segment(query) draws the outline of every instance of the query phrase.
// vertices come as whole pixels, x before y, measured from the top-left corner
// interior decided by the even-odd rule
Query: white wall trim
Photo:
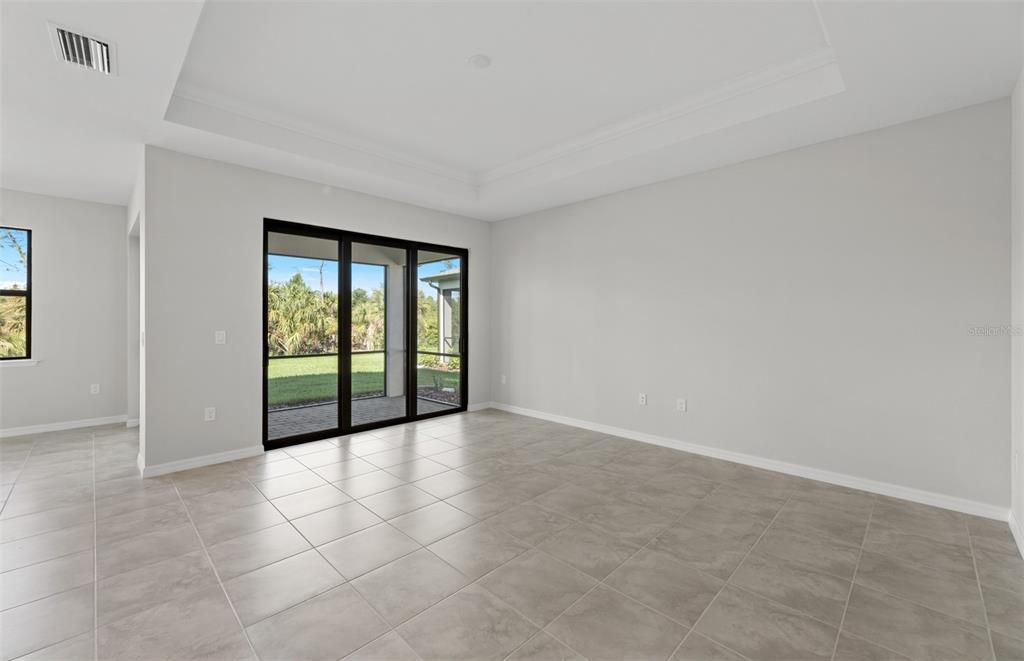
[[[258,456],[264,453],[263,445],[258,445],[229,451],[199,456],[192,458],[148,466],[144,465],[143,456],[139,455],[137,463],[142,477],[147,478],[205,466]]]
[[[485,402],[481,403],[471,404],[467,407],[468,412],[473,412],[482,410],[490,408],[497,408],[496,403],[492,402]]]
[[[130,428],[139,427],[141,421],[137,418],[131,418],[126,420],[126,427]]]
[[[0,429],[0,438],[69,430],[97,426],[126,422],[127,415],[112,416],[69,421]]]
[[[811,467],[654,435],[506,404],[495,402],[493,408],[513,413],[577,427],[692,453],[724,460],[782,473],[938,507],[986,518],[1004,521],[1010,521],[1010,512],[1008,508],[937,493]],[[1019,544],[1021,537],[1019,531],[1015,533]]]
[[[1011,532],[1015,540],[1019,551],[1022,557],[1024,557],[1024,529],[1022,529],[1021,525],[1016,519],[1013,512],[1011,511],[1008,518],[1008,521]]]

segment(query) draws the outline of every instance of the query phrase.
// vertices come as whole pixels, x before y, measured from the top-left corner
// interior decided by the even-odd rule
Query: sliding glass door
[[[463,260],[459,255],[417,250],[417,320],[416,355],[417,413],[434,413],[459,408],[462,403],[462,318]]]
[[[264,446],[276,447],[466,410],[466,273],[468,257],[467,250],[267,219],[265,223],[264,322]]]
[[[351,245],[349,323],[351,333],[348,372],[351,385],[350,426],[357,427],[406,418],[407,413],[405,306],[407,249],[354,241]]]

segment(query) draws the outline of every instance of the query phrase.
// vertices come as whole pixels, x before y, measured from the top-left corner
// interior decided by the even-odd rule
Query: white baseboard
[[[1010,512],[1008,508],[947,495],[810,467],[654,435],[496,402],[491,406],[500,410],[590,430],[750,466],[924,504],[1000,521],[1009,521]]]
[[[482,402],[484,403],[470,404],[467,408],[468,412],[473,412],[482,410],[490,408],[497,408],[494,402]]]
[[[126,420],[126,427],[131,428],[139,427],[141,421],[137,418],[131,418]]]
[[[127,419],[127,415],[119,415],[98,418],[86,419],[19,427],[0,429],[0,438],[61,431],[120,423],[124,423]]]
[[[1020,522],[1019,523],[1011,510],[1008,521],[1011,532],[1016,542],[1019,551],[1022,557],[1024,557],[1024,529],[1022,529]]]
[[[225,452],[210,454],[192,458],[148,466],[144,465],[143,459],[140,453],[137,461],[142,477],[147,478],[205,466],[258,456],[264,453],[263,445],[258,445]]]

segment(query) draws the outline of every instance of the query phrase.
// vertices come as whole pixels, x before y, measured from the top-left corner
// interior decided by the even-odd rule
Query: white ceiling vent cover
[[[68,63],[77,65],[109,75],[114,73],[114,49],[113,45],[93,37],[78,33],[62,27],[49,24],[51,39],[58,59]]]

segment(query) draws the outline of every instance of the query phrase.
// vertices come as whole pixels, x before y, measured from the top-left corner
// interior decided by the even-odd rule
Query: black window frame
[[[28,228],[0,225],[0,231],[8,230],[26,233],[27,243],[26,278],[26,286],[25,290],[17,289],[0,289],[0,297],[7,296],[24,297],[26,306],[25,355],[21,356],[0,356],[0,361],[32,360],[32,271],[33,251],[32,230]]]

